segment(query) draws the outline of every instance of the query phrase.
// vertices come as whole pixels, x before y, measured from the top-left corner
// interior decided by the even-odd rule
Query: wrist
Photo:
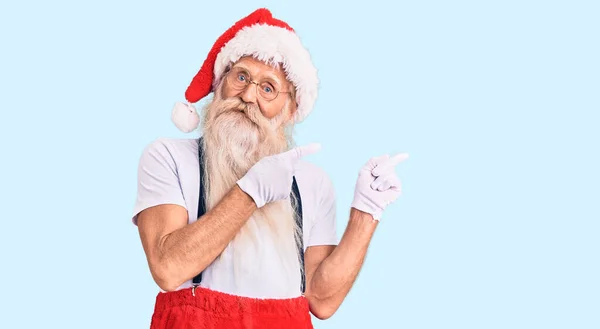
[[[383,210],[378,207],[374,204],[370,202],[362,202],[358,200],[355,199],[351,204],[351,208],[356,211],[366,214],[372,217],[372,219],[379,220],[381,217]]]
[[[258,208],[262,207],[265,204],[256,196],[260,195],[254,190],[256,190],[255,185],[243,178],[236,182],[235,188],[239,189],[240,192],[244,194],[247,200],[252,203]]]
[[[359,208],[352,206],[351,209],[350,214],[350,218],[354,218],[358,220],[362,220],[374,222],[378,222],[380,218],[380,213],[374,212],[375,214],[367,210],[363,210]]]
[[[347,250],[348,248],[352,250],[361,250],[367,247],[379,223],[370,213],[359,210],[360,209],[351,208],[346,230],[339,244],[342,250]]]

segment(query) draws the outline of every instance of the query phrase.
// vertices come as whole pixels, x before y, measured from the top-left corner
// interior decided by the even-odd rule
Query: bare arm
[[[236,186],[212,209],[195,222],[187,225],[188,214],[186,209],[178,205],[161,205],[149,208],[141,212],[138,217],[138,226],[140,236],[152,276],[161,289],[168,291],[174,290],[182,284],[202,271],[221,253],[256,209],[256,205],[250,196]]]
[[[350,218],[346,230],[338,246],[328,246],[308,247],[305,256],[305,262],[307,278],[306,296],[309,301],[311,313],[320,319],[326,319],[332,316],[337,310],[347,295],[355,281],[362,266],[370,243],[378,222],[373,220],[371,215],[355,209],[351,207]]]

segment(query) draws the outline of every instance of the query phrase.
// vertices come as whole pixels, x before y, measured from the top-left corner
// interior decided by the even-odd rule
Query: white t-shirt
[[[176,204],[188,209],[188,224],[196,221],[199,195],[199,164],[197,139],[176,139],[162,138],[154,141],[145,148],[139,161],[137,194],[133,214],[133,223],[137,225],[137,216],[143,209],[162,204]],[[297,168],[295,175],[302,202],[303,218],[303,232],[304,248],[321,245],[337,245],[335,191],[328,176],[320,167],[302,160]],[[268,253],[273,252],[273,248],[261,248],[264,254],[259,255],[263,263],[268,265],[257,268],[257,272],[242,278],[242,283],[237,289],[233,282],[233,269],[224,271],[220,267],[219,276],[213,275],[213,264],[203,271],[201,286],[217,291],[242,296],[258,298],[291,298],[301,295],[300,284],[301,277],[298,271],[297,283],[291,287],[278,284],[278,274],[268,264],[269,260],[276,261],[276,256]],[[181,285],[179,289],[192,287],[192,279]],[[231,250],[226,248],[222,256],[226,259],[231,256]],[[231,277],[223,277],[223,273],[231,272]],[[227,266],[227,262],[220,262],[220,266]]]

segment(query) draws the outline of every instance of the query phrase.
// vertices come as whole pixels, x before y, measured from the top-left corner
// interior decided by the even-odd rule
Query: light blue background
[[[0,93],[2,254],[0,328],[148,328],[157,289],[150,277],[136,228],[129,222],[136,191],[136,165],[143,147],[157,137],[194,137],[178,132],[169,119],[174,102],[184,100],[184,91],[217,37],[234,22],[262,5],[297,29],[321,73],[320,97],[312,116],[297,128],[299,144],[316,141],[323,143],[322,152],[309,158],[330,173],[338,196],[339,236],[345,227],[357,171],[368,158],[388,152],[408,152],[411,158],[397,167],[405,194],[386,211],[359,279],[337,314],[325,322],[315,321],[318,328],[600,328],[600,166],[599,155],[600,129],[600,9],[597,1],[365,1],[353,3],[260,1],[171,1],[11,1],[0,5]]]

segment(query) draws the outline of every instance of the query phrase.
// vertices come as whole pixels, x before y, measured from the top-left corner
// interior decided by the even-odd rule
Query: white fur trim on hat
[[[317,97],[319,82],[316,69],[311,60],[310,55],[295,33],[284,28],[263,24],[256,24],[239,31],[222,49],[217,56],[214,68],[214,86],[218,85],[224,71],[230,63],[237,62],[242,56],[252,56],[256,59],[271,63],[281,63],[289,81],[296,86],[296,101],[298,105],[296,116],[296,121],[301,122],[312,110]]]

